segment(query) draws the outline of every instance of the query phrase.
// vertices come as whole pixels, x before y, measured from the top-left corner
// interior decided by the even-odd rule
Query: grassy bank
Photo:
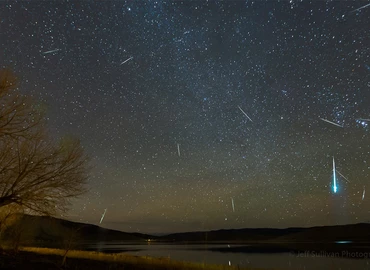
[[[250,268],[243,268],[235,266],[215,265],[210,265],[176,261],[171,260],[167,258],[162,258],[142,257],[125,254],[108,254],[96,252],[72,250],[68,252],[66,263],[64,268],[61,267],[63,256],[65,251],[60,249],[40,248],[24,247],[16,254],[10,254],[4,253],[0,255],[0,269],[56,269],[84,269],[93,270],[108,269],[112,270],[116,269],[133,270],[198,270],[202,269],[217,270],[234,270],[238,269],[253,270]]]

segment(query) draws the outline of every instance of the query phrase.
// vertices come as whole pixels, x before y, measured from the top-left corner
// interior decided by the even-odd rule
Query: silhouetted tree
[[[56,143],[47,136],[45,124],[43,120],[43,113],[36,109],[33,103],[16,89],[15,78],[9,71],[0,71],[0,207],[12,204],[16,204],[29,211],[36,213],[49,215],[61,211],[65,211],[68,204],[69,199],[85,192],[85,186],[87,178],[87,158],[78,140],[69,138],[63,139]]]
[[[34,108],[32,103],[29,98],[19,93],[16,89],[16,78],[9,70],[0,70],[0,138],[7,137],[17,138],[18,137],[27,137],[31,133],[40,128],[43,114]]]
[[[61,266],[65,268],[66,266],[67,255],[69,251],[78,246],[79,239],[80,241],[81,239],[81,235],[80,237],[79,231],[85,227],[86,227],[86,225],[84,226],[73,228],[65,228],[63,231],[63,238],[62,249],[64,249],[64,253],[62,256],[63,259],[62,260]]]

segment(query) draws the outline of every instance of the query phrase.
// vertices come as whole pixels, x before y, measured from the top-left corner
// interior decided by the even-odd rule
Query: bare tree
[[[29,100],[14,89],[15,79],[9,73],[2,71],[0,75],[0,207],[12,204],[16,204],[32,212],[42,214],[52,214],[66,210],[69,199],[85,192],[85,186],[87,178],[87,158],[78,140],[70,139],[64,139],[57,143],[47,136],[45,125],[41,113],[37,111]]]
[[[30,100],[30,98],[22,95],[16,90],[16,78],[9,70],[0,70],[0,137],[9,136],[13,138],[20,137],[25,137],[41,126],[43,113],[35,108]]]
[[[62,246],[64,250],[64,254],[61,256],[63,257],[61,265],[62,267],[66,267],[66,265],[67,255],[69,251],[78,246],[78,242],[81,238],[79,231],[89,225],[85,225],[83,226],[78,227],[74,228],[66,228],[64,229]]]

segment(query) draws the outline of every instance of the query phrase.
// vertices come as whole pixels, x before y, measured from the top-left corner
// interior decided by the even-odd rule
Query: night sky
[[[45,106],[50,132],[55,139],[69,134],[79,138],[91,160],[91,172],[88,185],[90,192],[71,203],[71,209],[64,217],[76,221],[99,224],[103,213],[107,209],[101,226],[126,231],[153,233],[252,227],[283,227],[340,224],[370,221],[370,8],[368,1],[220,1],[0,1],[0,67],[10,68],[18,76],[20,92],[33,96],[39,106]],[[333,189],[333,156],[336,164],[337,193]]]

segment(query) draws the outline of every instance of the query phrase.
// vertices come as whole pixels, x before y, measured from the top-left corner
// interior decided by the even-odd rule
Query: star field
[[[156,232],[171,232],[228,228],[307,226],[366,222],[370,220],[370,199],[362,196],[364,188],[370,190],[370,30],[369,26],[370,8],[357,9],[369,3],[365,1],[292,1],[0,1],[0,66],[11,68],[19,78],[19,89],[45,107],[51,134],[57,138],[67,135],[78,136],[91,159],[91,170],[88,193],[72,202],[70,211],[64,216],[73,220],[98,224],[105,208],[107,212],[101,226],[125,231]],[[334,155],[338,171],[344,176],[337,175],[338,193],[332,193],[332,161]]]

